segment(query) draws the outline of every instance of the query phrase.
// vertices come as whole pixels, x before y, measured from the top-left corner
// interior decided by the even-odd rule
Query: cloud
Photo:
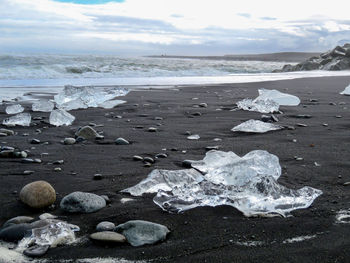
[[[317,4],[308,9],[305,5],[299,11],[299,0],[292,4],[273,0],[259,1],[247,0],[241,5],[234,5],[231,0],[206,1],[192,0],[179,0],[175,1],[159,0],[140,1],[136,0],[118,1],[110,1],[98,5],[70,3],[72,1],[35,0],[0,0],[0,52],[88,52],[130,54],[191,54],[204,55],[208,54],[253,53],[288,51],[323,51],[350,37],[350,21],[343,9],[335,8],[337,0],[331,5]]]

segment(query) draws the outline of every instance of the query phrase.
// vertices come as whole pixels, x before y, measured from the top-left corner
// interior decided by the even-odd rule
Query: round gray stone
[[[61,209],[67,212],[76,213],[90,213],[95,212],[105,207],[106,203],[105,199],[98,195],[91,193],[81,192],[77,191],[70,194],[66,196],[61,200],[60,205]]]
[[[116,226],[116,231],[120,233],[125,236],[129,243],[133,246],[141,246],[147,244],[153,244],[160,241],[164,241],[167,235],[170,231],[167,227],[162,225],[146,221],[140,220],[132,220],[120,225]]]
[[[122,243],[126,242],[126,237],[118,233],[110,231],[104,231],[102,232],[97,232],[90,235],[90,239],[91,239],[98,242],[111,243]]]
[[[50,246],[51,245],[46,245],[42,246],[38,245],[33,245],[35,246],[30,247],[23,251],[23,254],[30,257],[40,257],[44,255],[48,250]]]
[[[127,139],[122,138],[118,138],[115,140],[115,144],[120,145],[129,145],[130,144],[129,141],[125,140]]]
[[[115,224],[111,222],[107,221],[102,221],[104,222],[100,222],[96,227],[96,231],[100,232],[105,231],[114,231],[115,227]]]
[[[65,138],[63,142],[65,145],[72,145],[76,143],[76,139],[74,138],[67,137],[69,138]]]

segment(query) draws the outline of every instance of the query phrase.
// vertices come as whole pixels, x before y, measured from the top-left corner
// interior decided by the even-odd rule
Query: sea
[[[12,55],[0,54],[0,101],[14,98],[30,92],[58,93],[65,85],[86,86],[120,86],[132,88],[165,88],[180,85],[196,85],[269,81],[307,77],[350,75],[350,71],[335,72],[323,71],[280,73],[273,73],[275,69],[280,69],[288,62],[264,61],[238,61],[223,59],[147,57],[124,57],[109,55],[54,55],[50,54],[30,55]]]

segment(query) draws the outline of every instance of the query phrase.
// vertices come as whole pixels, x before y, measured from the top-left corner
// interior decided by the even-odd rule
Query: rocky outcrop
[[[348,43],[343,46],[338,46],[331,50],[321,54],[319,56],[315,56],[310,58],[305,61],[295,65],[286,64],[281,70],[277,70],[274,72],[285,72],[298,71],[321,70],[329,70],[334,71],[345,70],[350,69],[350,43]]]

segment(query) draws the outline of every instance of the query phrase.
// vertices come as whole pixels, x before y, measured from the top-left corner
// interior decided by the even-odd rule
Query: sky
[[[349,2],[344,0],[323,1],[317,0],[295,0],[291,1],[275,0],[122,0],[114,1],[92,0],[0,0],[0,53],[43,53],[76,54],[85,53],[126,55],[214,55],[263,53],[293,51],[324,51],[350,41],[350,29]]]

